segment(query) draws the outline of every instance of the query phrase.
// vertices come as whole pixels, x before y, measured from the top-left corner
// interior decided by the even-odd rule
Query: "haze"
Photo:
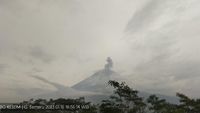
[[[200,43],[200,33],[199,29],[200,23],[200,1],[198,0],[113,0],[14,0],[0,0],[0,91],[0,101],[6,101],[17,96],[22,89],[28,89],[41,88],[47,90],[55,90],[52,86],[30,77],[34,75],[40,76],[54,82],[62,84],[66,86],[71,86],[88,77],[98,70],[103,68],[107,57],[112,57],[114,64],[114,70],[124,77],[130,80],[133,88],[149,92],[156,92],[168,95],[175,95],[175,92],[181,92],[193,97],[200,97],[200,91],[199,87],[200,83]]]

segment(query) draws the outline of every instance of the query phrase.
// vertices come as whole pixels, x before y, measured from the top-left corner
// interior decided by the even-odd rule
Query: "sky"
[[[200,25],[200,1],[198,0],[113,0],[14,0],[0,0],[0,91],[0,100],[4,101],[12,97],[16,97],[22,89],[32,89],[39,88],[51,90],[55,89],[50,85],[37,80],[31,77],[36,75],[45,78],[49,80],[69,87],[88,77],[98,70],[103,68],[107,57],[111,57],[114,63],[114,70],[124,77],[128,79],[128,83],[134,88],[148,92],[156,92],[167,95],[175,95],[176,92],[181,92],[193,97],[200,97],[200,90],[198,87],[200,84],[200,49],[199,40],[200,33],[198,28]]]

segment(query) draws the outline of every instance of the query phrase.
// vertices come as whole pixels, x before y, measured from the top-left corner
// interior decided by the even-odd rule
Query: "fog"
[[[48,79],[54,83],[58,83],[69,87],[88,77],[98,70],[104,68],[107,57],[111,57],[114,65],[113,69],[125,78],[130,79],[129,84],[136,89],[151,92],[156,92],[168,95],[175,95],[175,92],[181,92],[193,97],[200,97],[199,83],[200,51],[199,40],[200,33],[198,27],[200,24],[200,14],[199,9],[200,1],[196,0],[165,0],[95,0],[15,0],[0,0],[0,91],[0,100],[5,101],[15,99],[18,94],[18,89],[30,89],[41,88],[47,90],[54,90],[55,88],[51,85],[33,78],[32,76],[37,76]]]

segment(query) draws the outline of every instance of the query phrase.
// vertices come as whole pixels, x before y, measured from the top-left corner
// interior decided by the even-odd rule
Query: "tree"
[[[97,113],[97,109],[95,105],[93,105],[89,102],[85,102],[85,99],[82,97],[81,97],[77,99],[67,99],[63,98],[55,99],[56,100],[50,99],[49,101],[45,99],[39,99],[35,100],[31,99],[31,101],[25,101],[19,104],[21,105],[25,105],[40,106],[57,105],[76,105],[74,106],[79,105],[88,106],[88,108],[86,109],[77,108],[77,107],[70,109],[66,109],[62,110],[60,109],[56,110],[58,109],[45,110],[47,109],[41,110],[42,109],[38,110],[34,110],[36,109],[30,110],[3,110],[0,112],[5,113]]]
[[[184,110],[185,112],[186,113],[199,113],[200,111],[200,99],[191,99],[185,95],[180,93],[175,94],[177,95],[178,98],[179,96],[180,103],[179,108]]]
[[[158,99],[160,98],[155,95],[150,95],[147,100],[147,103],[149,103],[149,110],[153,112],[154,113],[182,113],[184,112],[179,112],[181,111],[177,109],[177,105],[172,104],[165,101],[167,100],[163,99]]]
[[[110,98],[111,99],[102,101],[102,103],[100,107],[101,112],[104,113],[110,113],[114,112],[119,113],[143,113],[145,112],[146,104],[144,103],[142,98],[138,96],[138,91],[136,90],[131,89],[129,86],[124,83],[125,82],[120,83],[116,81],[109,81],[108,84],[112,86],[114,89],[114,95],[110,96]]]

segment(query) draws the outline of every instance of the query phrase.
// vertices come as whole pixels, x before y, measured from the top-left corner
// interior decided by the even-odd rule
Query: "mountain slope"
[[[52,98],[74,98],[84,96],[94,95],[98,95],[97,93],[85,91],[81,91],[74,89],[70,87],[65,86],[60,84],[49,81],[44,78],[37,76],[31,76],[34,78],[44,82],[51,85],[55,87],[56,89],[55,91],[51,91],[44,93],[43,93],[39,95],[35,95],[36,98],[43,98],[47,99]]]
[[[84,91],[99,92],[103,93],[107,93],[111,92],[112,88],[111,90],[111,87],[108,86],[108,81],[111,80],[116,80],[116,78],[120,75],[115,72],[111,70],[107,70],[103,69],[104,70],[101,70],[93,74],[93,75],[78,83],[71,87],[77,90]]]
[[[89,77],[83,80],[71,87],[72,88],[81,91],[86,91],[91,92],[98,93],[98,95],[92,95],[86,96],[86,99],[92,102],[96,103],[101,102],[101,100],[109,98],[109,97],[113,92],[114,89],[110,86],[108,85],[108,81],[111,80],[115,80],[119,82],[124,81],[122,82],[131,81],[129,80],[128,80],[119,75],[118,73],[110,69],[112,68],[107,65],[111,65],[109,61],[105,66],[105,68],[101,70],[98,71]],[[178,99],[175,97],[163,95],[157,94],[155,94],[159,97],[167,100],[168,102],[173,103],[178,103]],[[142,97],[147,98],[152,94],[145,92],[139,92],[139,95]],[[112,61],[111,62],[112,64]]]

